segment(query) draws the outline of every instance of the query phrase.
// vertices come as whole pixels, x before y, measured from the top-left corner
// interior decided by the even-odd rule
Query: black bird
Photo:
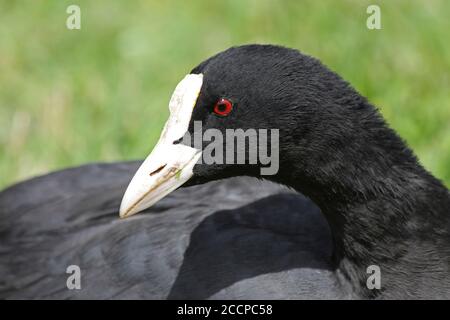
[[[378,111],[346,82],[315,59],[291,49],[268,45],[248,45],[231,48],[208,59],[195,68],[178,86],[170,103],[171,115],[158,144],[133,178],[122,201],[120,215],[126,217],[144,209],[145,213],[126,219],[117,219],[120,201],[127,184],[141,163],[95,164],[57,172],[21,183],[0,193],[0,298],[211,298],[264,298],[285,299],[308,298],[356,299],[367,298],[450,298],[450,194],[444,185],[423,168],[405,143],[384,121]],[[215,128],[226,136],[226,129],[279,129],[279,143],[269,145],[279,147],[279,167],[275,175],[261,175],[262,161],[250,162],[251,146],[245,148],[246,162],[239,164],[209,164],[197,162],[207,146],[184,138],[195,135],[195,120],[202,122],[201,134]],[[66,267],[77,264],[81,271],[81,290],[68,290]],[[380,288],[368,286],[373,266],[379,269]],[[171,192],[182,184],[190,187]]]

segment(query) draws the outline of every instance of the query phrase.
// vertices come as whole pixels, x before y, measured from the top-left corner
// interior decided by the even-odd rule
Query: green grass
[[[5,1],[0,1],[0,187],[33,176],[69,166],[96,161],[117,161],[145,157],[156,141],[168,114],[167,103],[175,85],[196,64],[213,54],[234,45],[249,43],[274,43],[296,48],[318,58],[353,84],[359,91],[380,108],[385,117],[416,152],[426,167],[450,186],[450,44],[448,34],[450,27],[450,1],[274,1],[265,0],[203,1]],[[77,32],[65,28],[67,5],[79,4],[82,11],[82,29]],[[382,12],[382,30],[371,31],[366,28],[366,7],[374,3],[379,4]]]

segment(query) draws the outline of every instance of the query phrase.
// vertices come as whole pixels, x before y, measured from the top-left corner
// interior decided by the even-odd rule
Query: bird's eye
[[[232,102],[226,99],[222,98],[215,104],[213,111],[216,114],[220,116],[226,116],[232,111],[233,107],[233,106]]]

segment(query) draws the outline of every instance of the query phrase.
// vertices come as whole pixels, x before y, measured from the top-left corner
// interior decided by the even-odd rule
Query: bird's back
[[[30,180],[12,187],[0,193],[0,275],[0,298],[85,298],[106,299],[151,298],[158,299],[199,298],[337,298],[339,293],[329,262],[331,243],[328,227],[318,208],[308,199],[281,186],[244,177],[213,182],[203,185],[179,189],[142,214],[126,219],[118,219],[118,208],[124,191],[139,163],[97,164],[65,170]],[[69,275],[66,270],[69,265],[78,265],[81,272],[81,290],[68,290],[66,283]]]

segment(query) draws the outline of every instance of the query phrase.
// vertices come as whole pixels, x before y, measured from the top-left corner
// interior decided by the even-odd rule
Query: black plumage
[[[141,215],[124,220],[117,220],[118,206],[125,187],[137,167],[137,163],[86,166],[49,175],[14,186],[0,194],[1,272],[3,276],[0,297],[57,298],[390,298],[450,298],[450,226],[449,222],[450,196],[445,186],[422,167],[412,152],[393,130],[388,127],[376,109],[347,83],[316,60],[291,49],[274,46],[251,45],[229,49],[205,61],[191,72],[204,74],[204,82],[192,118],[203,122],[203,129],[252,128],[278,128],[280,132],[280,170],[275,176],[259,176],[259,164],[227,165],[196,165],[188,188],[181,188]],[[71,264],[78,264],[83,272],[83,290],[67,291],[65,268]],[[233,112],[225,118],[212,115],[211,106],[222,96],[234,102]],[[366,268],[371,265],[379,265],[383,283],[380,290],[368,290]],[[266,179],[290,187],[311,199],[270,182],[259,182],[253,178],[236,178],[214,182],[209,181],[243,175]]]

